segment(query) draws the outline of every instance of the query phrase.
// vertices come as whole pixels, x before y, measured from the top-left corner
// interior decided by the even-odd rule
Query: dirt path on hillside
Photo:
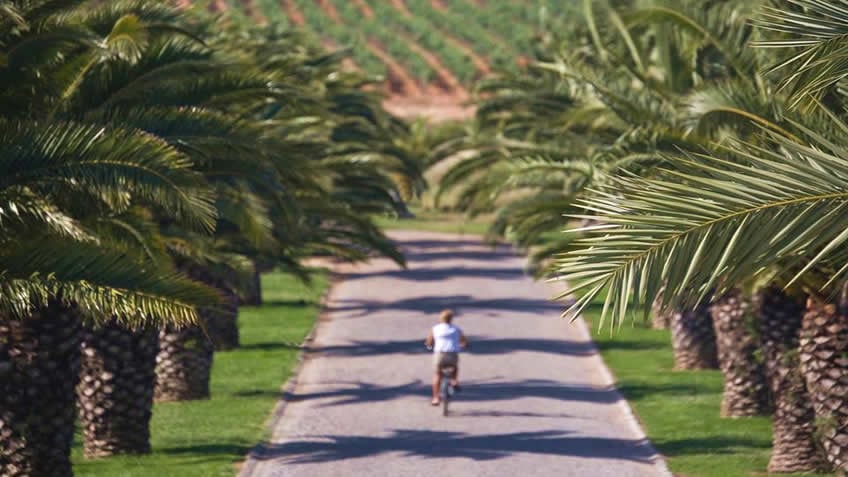
[[[401,12],[404,16],[409,17],[413,16],[407,7],[403,0],[391,0],[390,2],[394,8]]]
[[[547,284],[535,282],[523,272],[525,261],[506,247],[490,248],[474,237],[418,232],[392,232],[407,256],[409,268],[402,270],[385,258],[338,270],[341,280],[333,289],[315,338],[308,346],[306,360],[293,387],[289,387],[270,443],[255,451],[243,469],[242,477],[468,477],[650,477],[671,476],[638,426],[622,396],[618,393],[582,321],[572,323],[559,317],[561,306],[547,300],[556,291]],[[471,348],[459,358],[463,390],[455,396],[448,418],[430,405],[429,388],[433,362],[422,341],[443,308],[452,308],[457,314],[456,323],[469,337]]]
[[[436,83],[448,93],[456,96],[461,101],[468,99],[468,94],[462,84],[434,53],[419,45],[416,40],[406,33],[398,32],[394,32],[406,41],[408,47],[415,53],[419,55],[425,62],[436,74]]]
[[[334,4],[329,0],[317,0],[317,2],[324,13],[335,23],[340,25],[344,23],[341,17]]]
[[[363,0],[353,0],[353,2],[359,9],[362,13],[364,17],[368,19],[372,19],[375,15],[373,9]]]
[[[437,10],[445,11],[448,10],[448,6],[445,2],[444,0],[431,0],[430,2],[432,7]]]
[[[385,50],[376,40],[368,40],[367,43],[369,50],[382,61],[386,66],[388,71],[389,91],[414,96],[421,96],[423,92],[415,79],[407,72],[405,68],[390,55]]]
[[[302,27],[306,25],[306,20],[304,16],[297,7],[293,0],[281,0],[282,4],[287,16],[290,20],[295,26]]]

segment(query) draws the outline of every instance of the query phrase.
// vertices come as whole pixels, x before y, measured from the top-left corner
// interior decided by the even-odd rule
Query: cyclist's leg
[[[451,364],[453,365],[454,369],[452,376],[451,383],[455,388],[458,384],[459,370],[459,354],[452,354],[450,357]]]
[[[437,405],[439,401],[441,382],[442,378],[440,366],[440,358],[438,352],[434,356],[434,373],[432,387],[432,402]]]

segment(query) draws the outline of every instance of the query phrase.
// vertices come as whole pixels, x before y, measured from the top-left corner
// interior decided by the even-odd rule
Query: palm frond
[[[834,249],[848,238],[843,220],[848,210],[848,193],[844,187],[848,178],[848,159],[842,150],[829,150],[827,141],[822,140],[813,148],[780,136],[772,136],[781,149],[777,151],[750,144],[731,147],[724,156],[687,154],[682,158],[669,158],[677,167],[656,178],[623,177],[614,179],[610,186],[580,201],[591,214],[574,217],[599,224],[572,230],[585,236],[574,241],[574,248],[559,260],[560,277],[572,284],[569,292],[582,294],[569,309],[569,313],[579,312],[604,289],[608,290],[605,314],[611,315],[613,323],[621,323],[630,303],[650,303],[656,296],[658,284],[666,282],[669,292],[663,295],[691,304],[712,293],[720,294],[726,288],[763,273],[782,261],[811,257],[788,282],[803,280],[806,272],[833,256]]]

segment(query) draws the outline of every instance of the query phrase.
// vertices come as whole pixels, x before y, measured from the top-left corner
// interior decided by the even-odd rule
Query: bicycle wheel
[[[443,416],[448,416],[448,404],[450,396],[449,389],[449,383],[447,379],[443,379],[441,388],[442,406],[442,412]]]

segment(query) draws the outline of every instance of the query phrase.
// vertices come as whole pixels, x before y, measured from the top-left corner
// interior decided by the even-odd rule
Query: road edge
[[[309,358],[308,345],[314,341],[321,326],[329,321],[328,305],[332,300],[333,294],[341,280],[342,275],[332,263],[325,263],[328,275],[328,286],[320,298],[318,315],[312,327],[300,344],[301,348],[291,375],[280,387],[280,397],[271,412],[264,427],[271,432],[270,438],[273,439],[274,430],[285,416],[285,411],[288,406],[287,395],[293,394],[299,384],[300,376],[305,365]],[[257,458],[269,442],[261,442],[251,448],[246,455],[237,477],[251,477],[262,461]]]
[[[617,404],[621,409],[628,424],[634,432],[636,437],[643,440],[656,457],[654,461],[654,465],[659,472],[661,477],[674,477],[668,466],[666,459],[656,448],[646,434],[628,401],[618,388],[615,377],[606,363],[595,341],[592,337],[587,324],[581,315],[575,322],[583,336],[590,345],[594,352],[592,356],[597,362],[602,378],[606,381],[608,385],[612,386],[621,397],[618,401]]]

